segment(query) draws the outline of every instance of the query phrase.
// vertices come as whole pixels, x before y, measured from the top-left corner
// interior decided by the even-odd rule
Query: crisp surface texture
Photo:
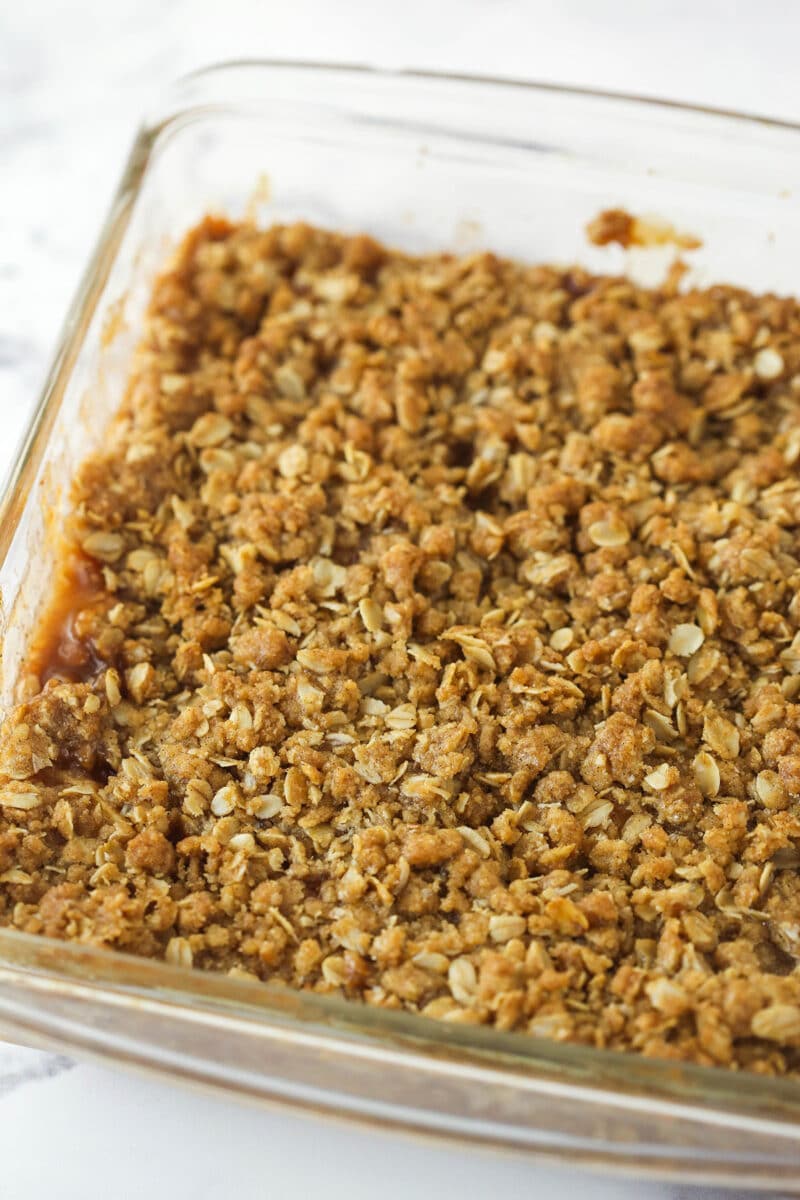
[[[261,231],[210,219],[192,233],[157,287],[130,392],[103,456],[87,463],[77,481],[60,597],[33,648],[25,700],[2,731],[2,919],[25,930],[102,943],[188,965],[259,976],[441,1018],[774,1073],[796,1070],[800,991],[792,972],[798,932],[795,840],[800,837],[796,524],[800,521],[797,304],[722,287],[680,295],[677,275],[657,292],[617,279],[504,262],[492,256],[411,258],[301,225]]]

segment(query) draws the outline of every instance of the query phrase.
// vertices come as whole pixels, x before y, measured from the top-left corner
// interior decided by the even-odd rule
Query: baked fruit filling
[[[460,1022],[773,1074],[800,1070],[800,542],[800,305],[723,286],[683,291],[676,274],[660,288],[481,255],[413,257],[305,225],[261,229],[206,218],[157,282],[126,398],[102,448],[78,472],[52,600],[32,640],[19,701],[0,733],[0,922],[12,927]]]

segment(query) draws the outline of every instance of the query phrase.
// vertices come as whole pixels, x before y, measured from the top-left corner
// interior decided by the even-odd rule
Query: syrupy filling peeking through
[[[50,604],[38,626],[36,635],[29,649],[27,661],[28,674],[37,676],[42,687],[51,679],[73,682],[85,682],[93,680],[110,664],[101,657],[91,632],[97,614],[108,608],[113,601],[105,586],[101,569],[97,563],[77,549],[72,549],[65,557],[56,577]]]

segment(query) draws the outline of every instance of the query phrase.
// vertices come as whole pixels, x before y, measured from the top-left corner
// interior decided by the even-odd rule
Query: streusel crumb
[[[31,647],[24,699],[3,725],[0,752],[0,921],[24,931],[106,945],[188,966],[249,975],[448,1020],[773,1074],[800,1071],[800,885],[800,304],[718,285],[707,290],[643,289],[628,281],[474,255],[412,257],[300,224],[263,230],[209,218],[193,231],[156,287],[129,392],[105,445],[79,472],[55,602]]]

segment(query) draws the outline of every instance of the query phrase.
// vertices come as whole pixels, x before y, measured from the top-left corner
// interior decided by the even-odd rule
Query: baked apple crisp
[[[462,1022],[770,1074],[800,1071],[800,542],[800,304],[724,286],[679,291],[677,275],[657,290],[612,277],[505,261],[490,254],[411,256],[300,224],[262,230],[209,217],[188,236],[155,290],[129,390],[104,446],[77,475],[54,598],[32,642],[19,703],[1,729],[0,921],[15,928]]]

